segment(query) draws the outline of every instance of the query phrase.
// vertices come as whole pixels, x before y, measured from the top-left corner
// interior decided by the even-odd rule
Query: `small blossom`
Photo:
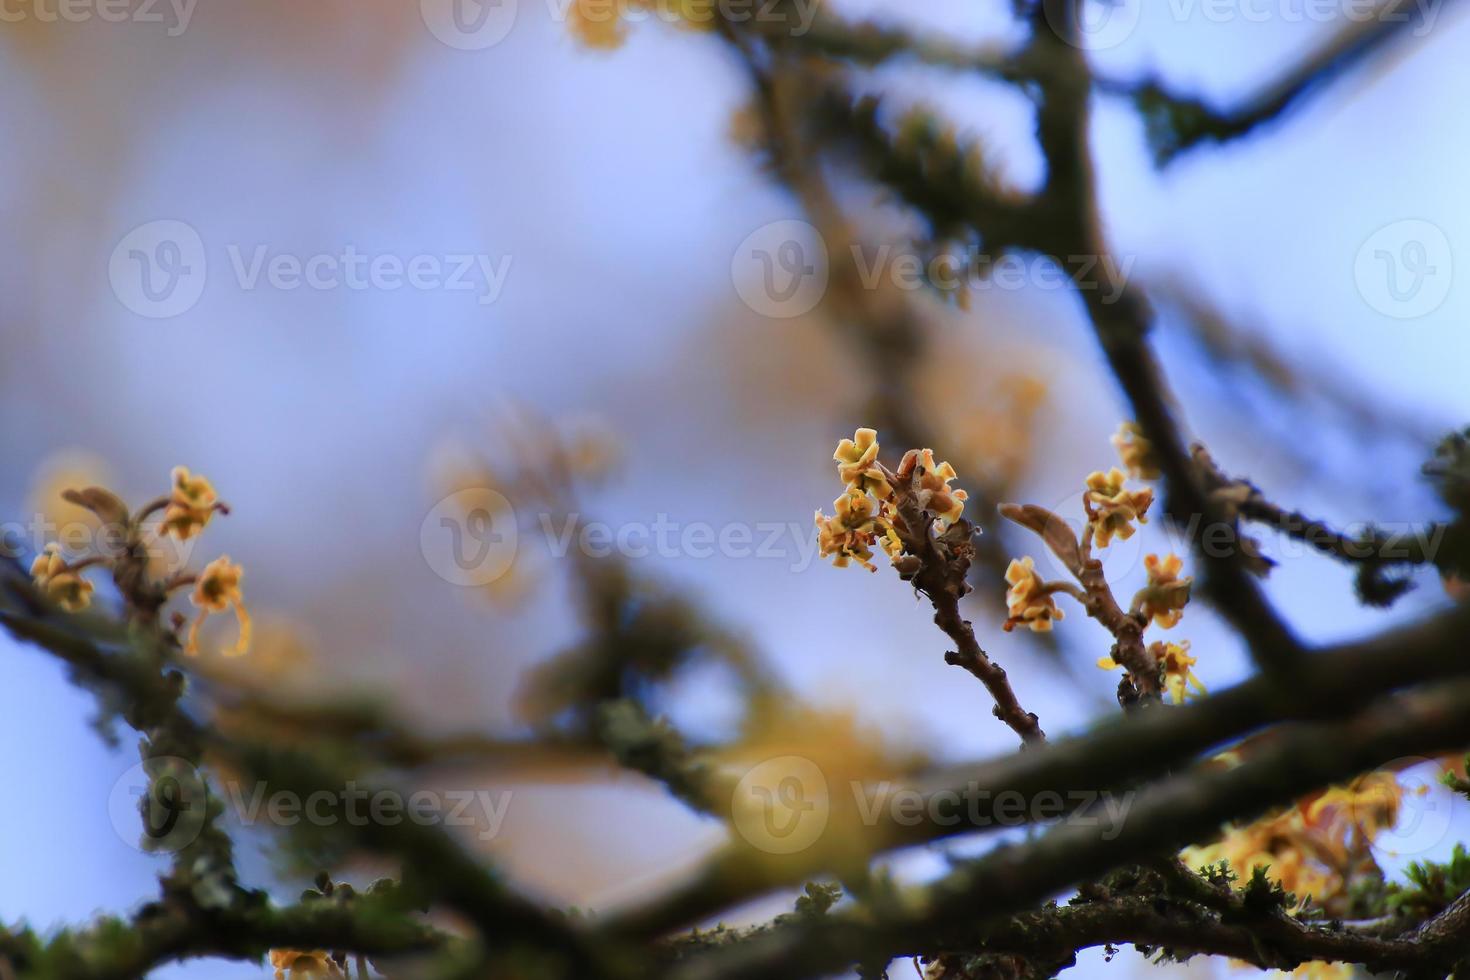
[[[1188,654],[1190,646],[1188,640],[1177,643],[1156,642],[1149,646],[1148,651],[1160,668],[1164,676],[1164,687],[1170,694],[1175,705],[1183,703],[1191,686],[1199,696],[1208,693],[1191,668],[1198,660]],[[1111,670],[1125,666],[1109,655],[1095,662],[1100,669]]]
[[[67,565],[58,544],[51,542],[33,562],[30,571],[35,585],[52,601],[68,612],[80,611],[90,606],[94,585]]]
[[[201,475],[193,475],[186,467],[178,466],[172,470],[172,489],[162,520],[162,532],[176,537],[180,540],[188,540],[204,528],[212,517],[217,505],[217,494],[209,480]]]
[[[1006,595],[1008,618],[1003,627],[1008,633],[1017,625],[1022,625],[1035,632],[1050,632],[1054,621],[1064,619],[1063,612],[1056,605],[1053,596],[1046,592],[1043,580],[1034,568],[1034,561],[1030,556],[1018,560],[1012,559],[1004,575],[1009,586]]]
[[[819,553],[821,557],[833,556],[834,567],[847,567],[852,559],[871,571],[877,571],[871,560],[873,555],[872,546],[878,538],[880,529],[875,516],[875,503],[871,497],[855,489],[851,489],[834,501],[835,516],[827,517],[819,511],[815,515],[818,537]]]
[[[305,951],[282,949],[269,951],[270,964],[275,972],[275,980],[296,980],[300,978],[339,978],[345,975],[325,950]]]
[[[1111,438],[1111,442],[1118,452],[1121,460],[1131,476],[1136,479],[1157,480],[1161,475],[1152,443],[1144,436],[1140,427],[1134,422],[1124,422]]]
[[[871,492],[880,499],[886,499],[892,492],[885,475],[877,462],[879,447],[876,430],[869,428],[859,428],[852,439],[843,439],[839,443],[833,457],[839,464],[839,477],[848,485],[858,492]]]
[[[208,564],[198,578],[190,601],[201,610],[190,629],[185,651],[197,655],[200,628],[209,615],[233,609],[238,623],[239,635],[236,646],[229,652],[233,655],[242,655],[247,651],[250,642],[251,622],[244,604],[240,584],[243,572],[240,566],[231,562],[227,556],[221,556]]]
[[[1180,621],[1184,609],[1190,598],[1192,577],[1179,575],[1182,568],[1182,560],[1173,553],[1162,559],[1157,555],[1149,554],[1144,558],[1148,577],[1148,584],[1135,598],[1135,603],[1145,617],[1164,629],[1171,629]]]
[[[1087,477],[1088,490],[1085,497],[1097,545],[1105,548],[1115,535],[1122,540],[1130,538],[1136,529],[1132,522],[1147,523],[1146,512],[1154,499],[1151,487],[1132,492],[1125,487],[1125,474],[1115,466],[1108,473],[1094,472]]]
[[[895,527],[895,521],[899,520],[896,509],[890,501],[881,501],[879,507],[879,511],[876,521],[879,533],[878,543],[891,560],[896,560],[903,554],[903,543]]]
[[[1191,688],[1198,695],[1204,695],[1208,693],[1191,668],[1198,662],[1196,658],[1189,655],[1190,644],[1187,640],[1179,643],[1157,642],[1150,645],[1149,651],[1160,665],[1164,675],[1164,685],[1174,704],[1183,704]]]
[[[961,517],[967,494],[963,489],[952,488],[948,485],[958,476],[953,466],[947,462],[937,463],[932,449],[909,450],[901,460],[896,476],[903,481],[909,481],[916,471],[920,475],[919,506],[934,514],[946,523],[952,523]]]

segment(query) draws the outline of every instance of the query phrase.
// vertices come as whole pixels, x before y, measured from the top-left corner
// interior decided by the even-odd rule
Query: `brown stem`
[[[885,471],[894,490],[893,501],[901,522],[897,529],[906,552],[920,560],[921,566],[912,579],[914,585],[929,598],[935,610],[934,621],[956,645],[956,649],[945,654],[946,663],[962,667],[982,682],[994,700],[993,714],[1019,735],[1027,746],[1045,742],[1045,735],[1035,714],[1024,709],[1011,686],[1005,669],[991,660],[976,639],[972,625],[960,613],[959,600],[968,589],[966,582],[970,549],[968,540],[942,544],[933,534],[934,519],[920,504],[922,466],[918,466],[907,481],[891,471]],[[967,521],[950,528],[972,533]]]

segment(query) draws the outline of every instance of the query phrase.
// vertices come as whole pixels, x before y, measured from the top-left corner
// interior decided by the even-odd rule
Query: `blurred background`
[[[376,691],[432,731],[524,735],[526,672],[582,636],[569,565],[540,521],[522,514],[512,579],[464,585],[446,563],[433,518],[474,467],[502,465],[508,415],[538,416],[616,459],[576,495],[575,511],[609,527],[752,528],[751,543],[625,555],[634,574],[695,601],[794,695],[899,751],[951,762],[1013,750],[977,684],[942,662],[946,644],[923,605],[887,571],[835,570],[815,556],[811,514],[838,494],[831,448],[867,419],[875,385],[836,310],[764,301],[753,242],[775,248],[806,215],[741,137],[749,80],[720,39],[645,16],[615,49],[593,46],[556,0],[512,0],[479,36],[456,35],[448,2],[208,0],[108,20],[97,6],[10,0],[0,21],[0,216],[0,451],[0,512],[30,548],[46,489],[80,472],[137,502],[161,494],[174,464],[207,474],[234,510],[198,542],[202,561],[224,552],[246,568],[245,592],[260,627],[257,653],[230,666],[293,698]],[[1470,152],[1470,117],[1459,111],[1470,16],[1450,4],[1277,125],[1156,170],[1133,108],[1100,100],[1094,138],[1109,236],[1128,276],[1154,295],[1158,344],[1187,425],[1229,473],[1249,476],[1279,500],[1337,522],[1416,523],[1439,514],[1416,469],[1439,434],[1470,419],[1470,294],[1455,273],[1470,266],[1470,195],[1457,164]],[[925,339],[919,392],[932,446],[962,474],[1077,518],[1083,476],[1115,461],[1108,437],[1126,413],[1074,295],[1026,267],[1019,282],[977,284],[967,308],[886,282]],[[135,905],[164,865],[112,827],[107,796],[137,757],[131,736],[109,748],[89,726],[93,698],[69,685],[57,663],[0,637],[0,727],[14,799],[48,799],[44,822],[26,805],[0,808],[0,919],[45,927]],[[652,894],[725,838],[720,822],[690,814],[653,783],[603,766],[574,774],[458,771],[445,779],[514,793],[498,833],[481,845],[517,884],[550,902],[603,911]],[[1129,29],[1093,57],[1117,75],[1148,71],[1224,106],[1255,92],[1329,37],[1337,24],[1287,0],[1208,17],[1205,3],[1124,1]],[[1116,710],[1102,629],[1073,611],[1050,646],[1029,633],[1002,634],[1002,588],[979,588],[966,612],[1050,734],[1079,731]],[[936,106],[1017,187],[1041,177],[1028,105],[1014,90],[960,73],[898,63],[866,73],[870,90]],[[1359,607],[1346,569],[1265,534],[1271,597],[1311,641],[1347,639],[1446,601],[1432,575],[1389,613]],[[932,0],[918,6],[830,0],[830,9],[979,43],[1017,37],[1006,3]],[[701,738],[727,737],[735,721],[726,675],[694,669],[672,678],[657,705]],[[864,243],[904,251],[917,226],[872,187],[838,173],[833,183]],[[1248,672],[1243,650],[1200,603],[1183,623],[1207,687],[1227,687]],[[1143,581],[1142,553],[1180,545],[1157,521],[1108,558],[1125,595]],[[268,834],[247,831],[242,862],[252,884],[293,896],[302,879],[278,873]],[[208,962],[172,968],[159,976],[251,977],[265,968]],[[988,513],[970,513],[1008,554],[1040,553]],[[1424,281],[1408,292],[1387,281],[1380,251]],[[1439,856],[1455,838],[1449,830],[1413,850]],[[901,869],[918,877],[941,864],[919,855]],[[1090,953],[1072,975],[1102,970]]]

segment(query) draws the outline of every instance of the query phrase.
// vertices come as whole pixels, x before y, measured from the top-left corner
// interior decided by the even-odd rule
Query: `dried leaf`
[[[68,489],[63,491],[61,495],[64,500],[87,509],[99,517],[106,524],[125,524],[128,519],[128,512],[124,503],[115,495],[106,489],[93,486],[82,490]]]
[[[1047,509],[1036,505],[1001,504],[998,509],[1002,516],[1032,531],[1041,537],[1050,549],[1074,575],[1080,575],[1083,566],[1079,543],[1075,534],[1065,521]]]

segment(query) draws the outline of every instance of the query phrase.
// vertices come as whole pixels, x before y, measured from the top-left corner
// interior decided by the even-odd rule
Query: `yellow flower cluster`
[[[1148,554],[1144,561],[1149,583],[1135,598],[1135,604],[1144,616],[1163,629],[1170,629],[1177,625],[1190,598],[1193,577],[1181,576],[1182,560],[1172,553],[1161,559],[1157,554]]]
[[[879,449],[876,430],[869,428],[859,428],[852,439],[841,439],[833,456],[838,465],[839,478],[852,490],[862,494],[872,493],[878,500],[886,500],[893,492],[877,460]]]
[[[834,501],[835,516],[827,517],[819,510],[814,517],[818,532],[819,555],[832,558],[835,567],[847,567],[852,560],[871,571],[877,571],[871,560],[873,553],[871,547],[879,534],[873,498],[850,488]]]
[[[68,612],[88,608],[95,587],[80,574],[85,567],[100,566],[110,569],[126,604],[153,612],[176,590],[194,584],[191,601],[201,612],[190,628],[184,652],[198,654],[200,629],[209,615],[233,610],[240,630],[233,654],[244,654],[250,645],[251,621],[244,604],[240,583],[244,572],[225,555],[209,563],[199,575],[178,573],[159,580],[150,575],[150,557],[144,544],[148,516],[163,510],[157,533],[187,541],[199,533],[217,512],[228,512],[209,480],[181,466],[172,470],[170,492],[143,508],[135,517],[113,493],[97,486],[61,491],[67,501],[100,519],[120,523],[124,545],[109,547],[69,565],[57,544],[48,544],[32,564],[30,571],[36,587]]]
[[[1355,969],[1351,964],[1336,962],[1312,961],[1301,965],[1291,972],[1290,976],[1303,980],[1351,980],[1355,975]]]
[[[270,964],[274,971],[274,980],[319,980],[319,978],[341,978],[345,975],[336,962],[332,960],[327,952],[322,950],[304,951],[283,949],[271,950],[269,956]]]
[[[1126,487],[1127,474],[1115,466],[1106,473],[1094,472],[1088,476],[1085,503],[1095,543],[1105,548],[1114,537],[1127,541],[1136,530],[1134,522],[1145,523],[1154,496],[1151,487],[1133,491]],[[1169,630],[1178,624],[1191,595],[1192,577],[1182,575],[1183,563],[1179,556],[1148,554],[1144,560],[1148,583],[1134,596],[1133,609],[1150,623]],[[1163,674],[1164,686],[1174,704],[1182,703],[1188,696],[1207,693],[1192,669],[1198,659],[1189,654],[1190,644],[1186,641],[1176,643],[1154,642],[1147,648]],[[1153,448],[1136,423],[1124,422],[1111,440],[1129,474],[1139,479],[1155,479],[1160,475]],[[1100,659],[1097,666],[1110,670],[1121,666],[1111,656]]]
[[[1365,775],[1344,786],[1332,787],[1245,826],[1230,825],[1221,840],[1203,847],[1188,848],[1181,856],[1191,868],[1228,861],[1232,871],[1243,881],[1258,868],[1269,868],[1269,875],[1301,901],[1311,898],[1315,905],[1330,909],[1347,895],[1353,873],[1362,863],[1368,847],[1383,830],[1391,828],[1397,821],[1404,790],[1392,773],[1379,771]]]
[[[845,567],[854,561],[873,572],[877,569],[871,562],[874,546],[880,546],[891,559],[899,558],[903,545],[894,524],[900,521],[895,503],[895,480],[907,491],[915,486],[919,508],[936,516],[941,523],[949,524],[961,518],[967,493],[950,485],[958,475],[949,463],[936,461],[932,449],[908,450],[896,471],[889,472],[878,461],[879,445],[875,429],[859,428],[851,439],[841,439],[834,453],[839,475],[847,488],[834,502],[835,516],[829,517],[819,510],[815,515],[820,556],[832,558],[834,566]]]
[[[1155,642],[1149,645],[1148,652],[1160,668],[1164,682],[1164,686],[1174,704],[1182,704],[1192,693],[1196,696],[1205,696],[1208,692],[1192,669],[1199,660],[1189,654],[1190,644],[1187,640],[1178,643],[1168,642]],[[1102,669],[1111,670],[1124,666],[1109,656],[1098,659],[1097,666]]]
[[[1050,632],[1054,621],[1064,618],[1063,613],[1056,605],[1053,595],[1046,590],[1043,580],[1034,567],[1034,561],[1030,556],[1010,562],[1005,574],[1008,585],[1006,596],[1008,617],[1003,626],[1004,630],[1008,632],[1021,625],[1035,632]]]
[[[94,586],[68,565],[58,544],[51,543],[36,557],[30,569],[34,582],[49,599],[68,612],[75,612],[85,609],[90,605]]]
[[[910,480],[917,469],[920,476],[919,504],[922,509],[929,511],[948,523],[959,520],[963,513],[964,504],[968,497],[967,492],[962,489],[949,487],[950,483],[957,478],[956,472],[949,462],[936,463],[932,449],[909,450],[901,461],[896,474],[901,481]]]
[[[1165,687],[1175,704],[1182,704],[1186,699],[1191,688],[1197,695],[1204,696],[1208,693],[1191,668],[1199,661],[1189,654],[1190,645],[1189,641],[1175,642],[1156,642],[1150,645],[1149,651],[1162,668]]]
[[[1097,547],[1106,547],[1115,535],[1121,540],[1128,540],[1135,532],[1134,522],[1147,523],[1146,513],[1153,501],[1153,489],[1130,490],[1125,487],[1126,475],[1115,466],[1108,473],[1094,472],[1087,477],[1087,491],[1084,498]]]

